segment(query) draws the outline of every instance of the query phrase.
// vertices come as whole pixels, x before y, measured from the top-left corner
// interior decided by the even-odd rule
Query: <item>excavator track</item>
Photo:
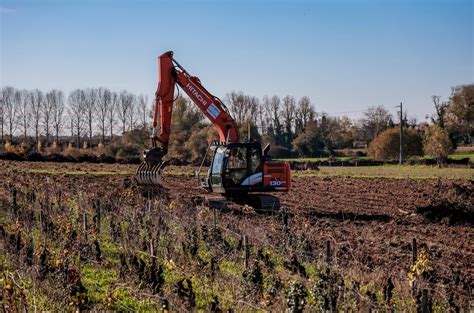
[[[217,209],[222,211],[235,210],[244,212],[243,208],[250,207],[258,213],[265,214],[272,214],[278,212],[281,207],[279,198],[271,195],[253,194],[248,194],[244,197],[226,197],[210,194],[212,195],[199,195],[193,197],[193,203],[200,205],[204,205],[212,209]]]

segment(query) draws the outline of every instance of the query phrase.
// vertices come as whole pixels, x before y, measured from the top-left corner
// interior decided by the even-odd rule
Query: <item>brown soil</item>
[[[405,284],[408,279],[407,273],[411,260],[411,241],[416,238],[419,251],[424,250],[428,253],[432,269],[427,284],[434,292],[469,301],[472,297],[474,282],[474,238],[473,226],[474,216],[474,183],[466,181],[350,178],[346,177],[294,177],[292,192],[285,194],[274,194],[280,197],[282,205],[290,210],[289,229],[295,238],[304,238],[310,245],[304,251],[311,251],[311,257],[323,259],[327,241],[331,243],[332,258],[335,265],[345,270],[349,274],[361,276],[370,275],[372,279],[384,281],[390,276]],[[28,174],[16,171],[20,168],[33,168],[75,170],[126,170],[134,167],[126,165],[32,163],[0,162],[0,198],[9,197],[4,186],[19,177],[28,177],[40,187],[43,180],[54,180],[59,185],[84,190],[98,190],[106,195],[117,189],[135,189],[130,175],[66,175]],[[241,212],[223,212],[218,217],[221,224],[233,230],[251,229],[255,235],[253,242],[272,243],[273,234],[281,229],[281,214],[274,215]],[[171,198],[191,202],[195,196],[204,194],[197,186],[197,179],[188,175],[163,175],[163,185]],[[292,253],[304,253],[300,251],[288,251]]]

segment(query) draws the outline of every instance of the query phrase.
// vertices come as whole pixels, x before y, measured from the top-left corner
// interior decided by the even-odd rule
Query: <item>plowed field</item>
[[[371,281],[383,284],[391,277],[399,286],[408,286],[410,278],[408,274],[412,256],[412,240],[416,238],[418,252],[424,251],[428,257],[431,270],[425,284],[432,292],[449,301],[466,304],[473,298],[474,278],[474,195],[474,184],[472,180],[368,178],[354,178],[341,176],[327,177],[308,177],[303,175],[293,178],[293,190],[287,194],[276,194],[289,215],[288,230],[297,238],[304,238],[299,250],[293,246],[287,253],[298,255],[300,259],[317,258],[326,259],[326,244],[330,242],[332,263],[347,273],[360,277],[369,277]],[[137,190],[130,175],[135,166],[125,165],[27,163],[1,162],[0,169],[0,198],[9,198],[5,184],[28,180],[40,186],[47,181],[67,188],[88,191],[93,190],[106,197],[118,190]],[[276,233],[281,231],[281,214],[258,214],[247,208],[235,211],[219,212],[218,220],[222,226],[237,232],[252,232],[254,243],[274,244],[277,237]],[[189,174],[189,168],[173,167],[163,177],[164,193],[172,200],[192,203],[195,196],[202,194],[195,179]]]

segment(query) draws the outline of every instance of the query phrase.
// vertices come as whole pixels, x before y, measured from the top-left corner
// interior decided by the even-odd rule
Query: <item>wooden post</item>
[[[413,238],[412,241],[412,265],[416,264],[417,258],[417,243],[416,238]],[[417,287],[416,285],[416,281],[414,281],[411,287],[412,287],[411,293],[412,291],[412,297],[415,297],[416,295],[416,291]]]
[[[62,191],[60,188],[58,191],[58,207],[61,208],[62,206]]]
[[[147,192],[147,209],[149,215],[151,212],[151,192],[149,189]]]
[[[429,313],[430,311],[428,307],[428,291],[427,289],[423,289],[422,291],[421,308],[421,312],[424,313]]]
[[[43,209],[42,205],[40,205],[39,220],[41,233],[43,233],[44,228],[43,225]]]
[[[331,265],[332,258],[331,257],[331,245],[330,240],[327,240],[326,245],[326,259],[327,265]]]
[[[283,220],[284,232],[287,232],[288,230],[288,214],[286,210],[286,207],[283,211]]]
[[[217,207],[213,206],[213,222],[214,234],[216,233],[217,229],[216,213],[216,208]]]
[[[417,259],[417,245],[416,238],[413,238],[412,241],[412,264],[415,264]]]
[[[83,212],[83,228],[85,239],[88,240],[87,229],[87,217],[86,212]]]
[[[150,238],[150,251],[151,257],[154,257],[154,251],[153,240],[154,239]]]
[[[247,269],[248,267],[249,250],[248,249],[248,238],[245,234],[243,237],[243,241],[244,257],[244,269]]]
[[[97,198],[95,202],[96,218],[96,225],[98,233],[100,233],[101,217],[101,204],[99,199]]]
[[[14,186],[13,188],[12,191],[12,201],[14,209],[16,209],[17,205],[17,190]]]

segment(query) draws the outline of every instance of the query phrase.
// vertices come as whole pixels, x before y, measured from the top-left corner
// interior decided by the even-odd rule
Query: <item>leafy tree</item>
[[[398,158],[400,150],[400,145],[399,128],[389,128],[382,132],[369,144],[368,155],[379,160],[389,160]],[[423,150],[422,137],[415,129],[409,128],[405,128],[403,131],[403,152],[405,156],[423,155]]]
[[[322,151],[325,145],[321,128],[318,124],[318,121],[309,122],[304,132],[300,133],[293,142],[294,149],[299,155],[304,156],[321,156]]]
[[[474,135],[474,84],[467,85],[464,85],[453,88],[449,101],[449,105],[446,110],[446,129],[455,143],[463,143],[467,144],[471,142],[471,139]]]
[[[319,156],[332,154],[333,149],[351,146],[353,139],[353,126],[351,120],[346,117],[339,118],[322,115],[321,117],[312,121],[308,122],[304,130],[297,136],[293,142],[293,150],[302,156]]]
[[[192,160],[193,156],[191,150],[189,149],[190,145],[185,144],[192,139],[190,138],[197,133],[206,126],[203,122],[205,117],[188,98],[178,97],[175,102],[173,108],[173,115],[172,115],[169,151],[169,157],[173,157],[188,161]]]
[[[453,152],[453,147],[447,131],[439,126],[435,124],[428,127],[425,131],[425,137],[423,143],[423,147],[425,154],[429,155],[435,158],[440,168],[446,160],[448,155]]]
[[[353,132],[354,132],[351,120],[347,116],[339,117],[332,117],[323,115],[319,123],[324,144],[325,150],[330,154],[332,154],[333,150],[339,148],[346,148],[352,146],[353,136]]]
[[[220,139],[216,130],[213,125],[204,126],[204,127],[193,132],[187,141],[185,142],[184,147],[186,149],[186,153],[190,158],[185,160],[195,163],[200,162],[205,155],[208,148],[210,142]]]

